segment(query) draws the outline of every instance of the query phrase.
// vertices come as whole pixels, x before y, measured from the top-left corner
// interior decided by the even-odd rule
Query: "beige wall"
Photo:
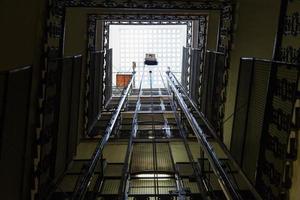
[[[36,124],[36,117],[38,94],[38,83],[40,75],[40,66],[43,47],[43,33],[46,15],[46,0],[0,0],[0,25],[1,29],[0,34],[0,70],[4,70],[22,66],[30,65],[33,66],[33,77],[31,97],[30,108],[30,128],[35,132]],[[30,135],[29,135],[29,137],[35,137]]]
[[[84,57],[82,57],[81,83],[79,109],[79,120],[78,139],[80,139],[84,132],[84,116],[85,100],[84,98],[86,94],[86,89],[85,85],[86,77],[86,69],[85,65],[86,61],[86,43],[87,35],[86,37],[87,25],[87,14],[83,10],[85,9],[79,8],[71,8],[67,10],[65,18],[66,23],[65,24],[65,35],[64,52],[63,50],[64,56],[72,56],[80,54]]]
[[[45,22],[46,13],[45,4],[46,0],[0,0],[0,25],[1,29],[0,34],[0,70],[10,69],[12,68],[29,65],[33,66],[33,75],[32,98],[30,107],[31,113],[31,117],[30,117],[33,128],[35,128],[36,124],[34,115],[36,114],[37,102],[37,86],[40,75],[40,64],[43,46],[43,29]]]
[[[44,23],[43,13],[44,13],[44,1],[38,0],[1,0],[0,9],[0,23],[1,27],[0,36],[0,52],[1,50],[0,59],[0,69],[7,69],[22,65],[28,65],[37,64],[39,59],[40,51],[41,38],[42,34],[41,27]]]
[[[45,23],[46,12],[45,11],[45,0],[0,0],[0,25],[1,29],[0,34],[0,70],[10,69],[21,66],[29,65],[33,66],[33,83],[32,92],[31,111],[31,115],[34,115],[36,111],[37,96],[37,86],[40,74],[40,61],[42,53],[43,41],[43,27]],[[33,126],[37,126],[33,116],[31,117]]]
[[[234,112],[235,99],[237,86],[237,81],[240,57],[254,57],[268,59],[272,58],[273,47],[277,30],[278,18],[279,14],[280,0],[238,0],[235,18],[236,22],[234,29],[234,34],[233,47],[231,53],[231,62],[229,72],[229,79],[227,93],[227,100],[225,110],[225,120]],[[231,117],[224,125],[224,141],[228,147],[230,144],[233,118]]]
[[[38,115],[37,110],[38,90],[38,86],[40,74],[40,64],[43,47],[43,27],[45,23],[46,12],[45,5],[46,0],[0,0],[0,28],[1,26],[0,35],[0,71],[28,65],[33,66],[33,78],[31,94],[29,121],[29,133],[25,139],[27,142],[26,144],[25,157],[28,161],[33,160],[34,155],[33,154],[36,150],[32,149],[33,143],[36,139],[35,133],[37,124],[36,119]],[[30,162],[24,162],[24,177],[23,182],[24,184],[22,196],[23,195],[22,199],[26,199],[30,193],[31,185],[28,183],[32,183],[32,166]],[[15,191],[15,195],[20,194]],[[9,193],[11,191],[5,191]]]
[[[213,11],[209,13],[208,29],[207,32],[207,50],[217,50],[218,34],[220,19],[220,12],[218,11]]]
[[[66,19],[65,17],[66,22],[65,31],[65,36],[64,55],[67,56],[72,56],[78,54],[84,54],[85,56],[86,47],[86,43],[87,35],[86,37],[87,25],[87,13],[83,11],[86,9],[78,8],[68,8],[66,14]]]

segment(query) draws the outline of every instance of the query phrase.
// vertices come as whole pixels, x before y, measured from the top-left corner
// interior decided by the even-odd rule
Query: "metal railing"
[[[209,162],[212,167],[213,171],[217,178],[220,186],[224,193],[227,199],[243,199],[235,183],[230,180],[229,175],[225,171],[222,166],[222,164],[217,156],[217,155],[211,144],[208,141],[207,137],[208,135],[212,136],[223,151],[230,160],[235,168],[236,168],[239,174],[245,182],[250,191],[255,199],[261,199],[261,198],[242,171],[229,152],[226,147],[224,143],[220,140],[212,127],[208,121],[201,112],[200,112],[195,103],[189,96],[183,87],[176,78],[172,72],[168,71],[167,74],[168,85],[169,85],[177,101],[187,120],[199,142],[203,150],[207,156]],[[201,121],[201,128],[194,115],[191,111],[191,107],[196,113]]]
[[[134,81],[135,75],[133,72],[133,76],[120,100],[117,108],[114,112],[107,127],[103,136],[101,140],[98,144],[88,164],[87,170],[84,173],[79,179],[79,180],[76,185],[74,191],[72,198],[74,200],[79,200],[84,199],[86,193],[90,182],[92,178],[96,167],[98,162],[101,157],[104,147],[107,143],[113,131],[121,111],[125,103],[125,101],[128,96],[129,92],[132,87]]]

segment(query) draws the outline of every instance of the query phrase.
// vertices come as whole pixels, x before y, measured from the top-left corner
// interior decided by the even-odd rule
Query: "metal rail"
[[[86,193],[89,185],[94,173],[96,165],[101,157],[104,146],[106,145],[115,126],[116,122],[123,107],[126,99],[133,84],[135,76],[134,72],[133,75],[125,91],[120,100],[117,108],[114,112],[110,121],[105,131],[105,133],[100,142],[98,143],[96,148],[92,156],[90,162],[89,160],[88,168],[84,174],[85,175],[81,176],[75,187],[74,192],[71,199],[74,200],[80,200],[84,199]]]
[[[132,153],[133,143],[133,138],[136,137],[138,122],[138,118],[137,120],[138,114],[139,109],[140,111],[141,103],[142,87],[143,80],[144,76],[144,68],[143,70],[142,77],[140,81],[139,90],[138,96],[134,113],[133,117],[132,122],[131,132],[127,148],[124,165],[122,171],[122,178],[120,184],[118,193],[119,197],[119,199],[128,199],[128,194],[126,190],[128,189],[128,185],[127,182],[130,174],[129,169],[130,171],[130,166],[129,164]]]
[[[169,76],[170,74],[171,73],[167,72],[167,79],[170,86],[176,97],[179,104],[189,123],[204,151],[207,155],[209,161],[221,187],[225,195],[228,200],[241,200],[242,198],[234,186],[234,185],[227,176],[219,161],[215,152],[212,147],[207,140],[206,136],[201,128],[198,124],[195,118],[191,113],[182,96]]]
[[[168,71],[167,74],[167,78],[172,82],[171,78],[172,79],[176,82],[178,87],[187,99],[193,108],[196,112],[196,113],[200,118],[206,128],[206,130],[208,130],[210,135],[211,135],[221,148],[222,150],[232,163],[235,168],[236,168],[238,172],[241,176],[249,188],[255,199],[262,200],[261,196],[259,195],[249,180],[234,159],[231,154],[228,150],[225,144],[220,140],[212,126],[209,122],[205,117],[203,113],[199,110],[196,104],[190,97],[187,93],[174,74],[170,71]]]
[[[152,129],[153,139],[152,139],[153,157],[153,163],[154,175],[153,179],[154,185],[154,193],[155,195],[159,195],[159,183],[157,173],[158,169],[157,156],[156,136],[157,136],[156,134],[154,122],[153,104],[153,89],[152,76],[152,72],[150,69],[149,73],[150,77],[150,88],[151,106],[151,113]]]
[[[182,138],[188,157],[190,163],[193,169],[194,173],[196,177],[197,185],[203,199],[209,199],[208,194],[209,189],[208,185],[204,179],[203,174],[202,176],[201,171],[195,163],[193,157],[192,153],[189,147],[187,138],[187,134],[185,130],[180,122],[180,118],[177,112],[176,106],[173,98],[170,97],[171,105],[172,110],[175,118],[176,123],[178,127],[180,135]],[[171,92],[169,87],[167,87],[163,78],[162,74],[160,74],[163,84],[167,90],[168,93],[171,97]]]

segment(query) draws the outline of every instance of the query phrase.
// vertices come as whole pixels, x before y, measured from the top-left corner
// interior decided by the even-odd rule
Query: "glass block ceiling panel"
[[[132,62],[136,62],[137,66],[136,71],[137,74],[135,86],[138,87],[144,65],[145,53],[151,53],[155,54],[158,62],[158,66],[145,66],[145,75],[143,84],[143,88],[150,88],[149,73],[150,69],[152,72],[153,88],[160,88],[164,87],[159,71],[163,73],[170,67],[172,71],[176,74],[179,81],[181,77],[182,53],[182,47],[186,45],[186,41],[187,25],[110,25],[110,30],[109,44],[113,51],[113,85],[116,86],[116,73],[128,73],[132,72]]]

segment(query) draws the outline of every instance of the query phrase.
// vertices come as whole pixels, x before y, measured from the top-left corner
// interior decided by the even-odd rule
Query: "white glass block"
[[[111,36],[109,44],[113,51],[113,73],[120,72],[131,72],[131,66],[133,61],[137,62],[136,84],[138,83],[142,76],[142,71],[144,64],[144,58],[146,53],[155,53],[158,61],[158,66],[148,67],[146,70],[143,87],[149,87],[149,75],[148,71],[151,67],[153,80],[153,87],[164,87],[159,71],[164,72],[167,70],[167,66],[172,66],[172,71],[178,74],[178,78],[180,78],[182,53],[182,47],[186,45],[186,25],[112,25],[109,27],[113,27],[110,31]],[[115,84],[115,76],[113,79],[113,84]],[[138,87],[138,84],[135,86]]]

